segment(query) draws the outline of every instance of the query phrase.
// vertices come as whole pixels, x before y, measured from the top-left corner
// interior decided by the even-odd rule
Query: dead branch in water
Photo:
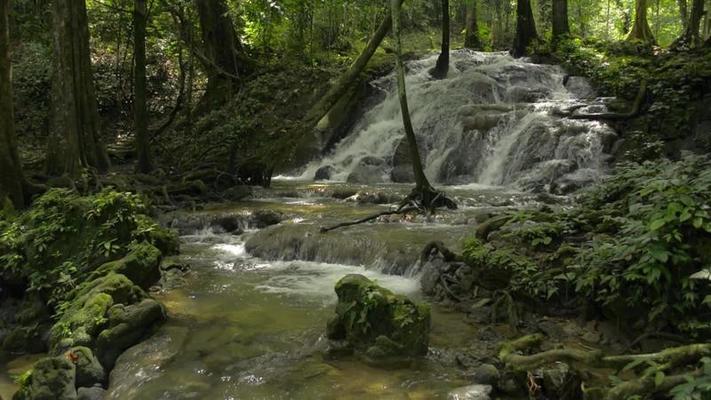
[[[320,229],[320,233],[326,233],[333,230],[341,228],[355,225],[360,224],[371,221],[383,216],[403,214],[413,211],[417,211],[419,209],[414,206],[409,206],[411,207],[406,207],[374,214],[358,220],[354,221],[346,222],[342,223],[329,227],[323,227]]]

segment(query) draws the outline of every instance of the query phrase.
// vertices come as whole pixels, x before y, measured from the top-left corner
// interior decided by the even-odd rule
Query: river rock
[[[78,394],[77,400],[103,400],[106,396],[106,390],[100,387],[81,387],[77,389],[77,396]]]
[[[74,364],[63,356],[58,357],[50,357],[41,359],[35,364],[30,377],[17,394],[13,398],[13,400],[77,400],[77,393],[75,387],[75,379],[76,369]]]
[[[279,212],[271,210],[257,210],[251,215],[250,220],[250,225],[258,229],[262,229],[274,225],[279,224],[283,220],[284,216]]]
[[[470,379],[475,382],[479,384],[488,385],[496,385],[500,378],[500,372],[494,365],[485,363],[471,369],[467,374]]]
[[[361,159],[356,166],[351,172],[347,178],[347,183],[366,184],[382,183],[386,170],[387,165],[385,161],[376,157],[368,156]]]
[[[243,225],[243,219],[242,215],[228,214],[217,216],[217,217],[210,221],[210,226],[214,229],[221,233],[230,233],[236,235],[242,234],[244,232]]]
[[[72,358],[76,367],[76,385],[83,387],[90,387],[96,384],[104,384],[106,380],[106,374],[102,366],[89,348],[83,347],[74,347],[66,354]]]
[[[129,254],[118,260],[109,262],[104,264],[95,271],[90,279],[94,279],[106,275],[111,272],[124,275],[128,278],[135,284],[145,290],[157,282],[161,278],[160,269],[160,263],[162,256],[161,251],[154,246],[146,242],[142,242],[133,246]]]
[[[401,140],[398,144],[392,157],[392,169],[390,175],[391,181],[397,183],[409,183],[415,181],[409,146],[406,140]]]
[[[330,165],[326,165],[326,166],[321,167],[315,172],[314,179],[316,181],[329,180],[335,171],[334,167]]]
[[[591,99],[596,97],[597,95],[594,89],[590,84],[586,78],[579,76],[571,76],[566,79],[565,85],[566,89],[576,98],[581,99]]]
[[[96,341],[97,355],[102,365],[108,370],[112,369],[117,358],[123,351],[139,342],[154,324],[165,319],[165,313],[161,304],[152,299],[147,298],[137,304],[127,306],[120,304],[113,306],[108,312],[108,327],[100,333]]]
[[[350,274],[341,279],[336,285],[336,292],[338,296],[338,303],[336,307],[336,314],[328,323],[328,338],[335,341],[346,340],[357,354],[363,356],[366,361],[378,364],[392,364],[408,360],[412,358],[427,355],[430,325],[430,311],[428,306],[414,303],[405,296],[397,295],[386,289],[379,286],[364,276],[357,274]]]
[[[490,400],[490,395],[493,389],[491,385],[484,385],[476,384],[463,387],[453,390],[448,393],[447,400]]]
[[[546,367],[540,368],[534,372],[534,376],[541,377],[543,382],[542,389],[547,398],[562,400],[576,400],[582,398],[581,387],[581,379],[578,373],[567,364],[561,362],[557,362]]]

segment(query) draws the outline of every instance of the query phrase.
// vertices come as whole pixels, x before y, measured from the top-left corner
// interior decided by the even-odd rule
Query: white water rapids
[[[451,53],[451,69],[445,80],[433,80],[428,71],[434,66],[437,55],[408,63],[407,86],[411,115],[428,178],[442,184],[466,184],[505,185],[532,190],[563,190],[561,186],[581,184],[595,179],[605,170],[608,151],[617,136],[613,130],[601,122],[569,119],[560,116],[560,111],[592,99],[580,99],[591,93],[588,84],[578,77],[564,85],[566,73],[559,66],[535,64],[525,59],[514,59],[505,53],[487,53],[458,50]],[[410,182],[412,177],[393,74],[370,83],[380,90],[382,99],[362,115],[346,137],[321,159],[310,163],[300,175],[301,180],[319,179],[357,183]]]

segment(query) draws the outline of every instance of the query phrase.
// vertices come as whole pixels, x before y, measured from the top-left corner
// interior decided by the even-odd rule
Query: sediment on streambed
[[[164,307],[148,295],[148,290],[161,279],[161,262],[164,256],[177,253],[179,248],[177,236],[159,225],[147,216],[148,209],[140,196],[106,190],[85,198],[67,190],[51,190],[35,201],[32,208],[19,215],[5,217],[0,222],[0,247],[1,251],[0,282],[2,293],[2,312],[2,351],[15,356],[28,353],[47,353],[47,357],[41,359],[28,371],[16,378],[21,388],[12,398],[22,400],[47,399],[71,399],[89,394],[100,395],[108,383],[108,376],[118,356],[126,349],[140,341],[165,319]]]

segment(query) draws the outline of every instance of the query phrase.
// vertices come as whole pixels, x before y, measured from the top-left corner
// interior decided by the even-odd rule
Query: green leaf
[[[665,376],[664,372],[660,371],[658,371],[655,375],[655,381],[654,379],[655,385],[655,387],[657,387],[661,386],[664,381]]]
[[[649,229],[653,231],[656,231],[663,227],[666,223],[666,221],[662,219],[657,219],[653,221],[652,221],[649,226]]]

